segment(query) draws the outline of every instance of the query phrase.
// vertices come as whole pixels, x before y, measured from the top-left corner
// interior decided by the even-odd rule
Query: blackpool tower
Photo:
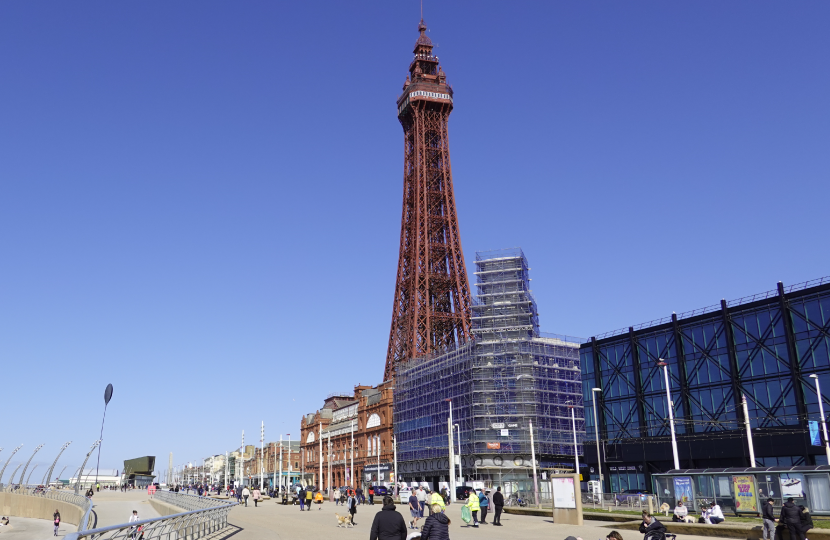
[[[413,57],[402,93],[397,102],[398,118],[404,131],[404,187],[399,260],[384,380],[393,379],[398,364],[414,357],[460,345],[470,339],[470,292],[460,239],[449,156],[448,118],[453,106],[453,92],[439,63],[438,57],[433,55],[433,45],[426,33],[426,26],[421,19]]]

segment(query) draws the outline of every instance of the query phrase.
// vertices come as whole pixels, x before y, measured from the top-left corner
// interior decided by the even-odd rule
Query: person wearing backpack
[[[56,508],[54,515],[53,514],[54,524],[54,536],[57,536],[61,519],[61,517],[59,512]]]

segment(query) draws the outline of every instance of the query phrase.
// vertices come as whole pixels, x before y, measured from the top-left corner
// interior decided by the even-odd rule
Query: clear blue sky
[[[120,468],[124,459],[153,453],[164,470],[170,450],[178,464],[238,446],[241,429],[255,442],[264,419],[268,441],[298,431],[301,414],[315,411],[326,394],[380,381],[384,366],[399,242],[403,143],[395,108],[417,34],[418,1],[379,2],[4,2],[0,8],[0,380],[3,404],[0,463],[21,441],[29,451],[44,441],[40,462],[51,462],[62,441],[75,440],[62,463],[75,467],[100,430],[104,386],[114,383],[101,466]],[[450,125],[452,163],[463,245],[468,262],[477,250],[521,246],[530,260],[543,330],[585,337],[685,310],[830,274],[827,236],[830,157],[829,2],[426,2],[425,18],[456,97]]]

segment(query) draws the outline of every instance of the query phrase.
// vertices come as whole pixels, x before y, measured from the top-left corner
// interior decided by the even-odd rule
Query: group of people
[[[809,509],[803,505],[796,505],[791,496],[783,504],[777,518],[773,504],[775,499],[769,498],[762,504],[763,534],[763,540],[781,540],[783,529],[788,531],[790,540],[807,540],[806,533],[814,527]],[[703,504],[701,508],[701,515],[697,523],[714,524],[721,524],[725,519],[719,504]],[[643,511],[643,521],[639,529],[645,536],[645,540],[650,536],[652,532],[665,533],[667,529],[660,522],[646,511]],[[677,522],[685,522],[688,515],[688,509],[682,501],[678,501],[671,520]]]
[[[402,515],[398,512],[393,498],[386,495],[383,499],[383,508],[375,515],[370,532],[370,540],[385,540],[398,538],[402,540],[407,540],[407,526]],[[452,522],[444,513],[443,499],[437,494],[442,503],[432,503],[430,507],[431,513],[426,519],[421,531],[421,540],[449,540],[449,526]],[[412,509],[412,495],[410,501],[410,509]]]
[[[762,505],[763,529],[763,536],[764,540],[777,540],[781,538],[781,532],[785,529],[789,531],[790,540],[807,540],[806,535],[807,531],[813,528],[813,522],[808,508],[803,505],[795,505],[793,497],[791,497],[783,504],[778,518],[776,518],[773,506],[774,499],[770,498]]]
[[[710,505],[706,504],[701,505],[700,511],[700,515],[697,521],[699,523],[712,525],[722,523],[725,519],[724,515],[720,506],[716,503]],[[672,522],[686,522],[689,514],[688,509],[681,500],[677,502],[672,518]]]

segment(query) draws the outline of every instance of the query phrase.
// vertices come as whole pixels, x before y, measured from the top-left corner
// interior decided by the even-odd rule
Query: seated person
[[[674,513],[672,517],[672,522],[683,522],[686,520],[684,519],[688,514],[688,509],[684,505],[682,501],[678,501],[674,510]]]
[[[698,519],[698,523],[705,524],[712,524],[710,517],[710,511],[707,505],[703,504],[700,508],[700,518]]]
[[[709,522],[712,524],[719,524],[725,520],[724,516],[720,507],[716,502],[709,509]]]
[[[666,531],[666,527],[664,526],[653,516],[644,511],[643,514],[643,522],[639,527],[639,531],[644,534],[644,540],[648,540],[652,535],[662,538]]]
[[[798,507],[801,511],[800,516],[800,525],[799,529],[801,533],[801,537],[806,539],[806,534],[809,530],[813,528],[813,522],[808,508],[803,505],[799,505]]]

